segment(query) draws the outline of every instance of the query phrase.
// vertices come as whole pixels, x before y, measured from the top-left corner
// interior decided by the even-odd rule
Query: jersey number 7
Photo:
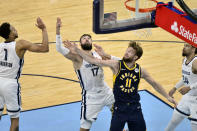
[[[93,76],[97,76],[99,67],[94,68],[90,69],[92,70]]]

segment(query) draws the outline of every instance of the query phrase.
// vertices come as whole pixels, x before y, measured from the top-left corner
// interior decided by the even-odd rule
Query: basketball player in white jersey
[[[166,93],[163,87],[153,79],[145,69],[140,67],[136,62],[142,55],[143,51],[139,44],[134,41],[130,42],[128,47],[122,60],[113,59],[113,60],[109,59],[103,60],[97,59],[92,57],[82,50],[79,49],[75,44],[68,42],[64,41],[64,46],[68,48],[74,52],[77,52],[85,60],[100,67],[105,66],[105,67],[109,67],[112,71],[114,75],[113,77],[114,83],[114,92],[115,102],[113,110],[114,111],[112,117],[110,130],[113,131],[122,131],[123,128],[126,122],[127,122],[129,130],[138,131],[144,131],[147,129],[146,128],[143,116],[141,110],[140,101],[139,103],[140,99],[138,92],[138,86],[141,78],[145,79],[154,89],[166,98],[168,99],[168,101],[176,105],[176,101]],[[129,78],[130,80],[127,79]],[[127,116],[132,116],[130,117]]]
[[[182,54],[185,57],[183,61],[182,68],[182,78],[169,93],[170,96],[174,96],[173,95],[178,88],[181,88],[179,92],[182,94],[183,94],[183,96],[177,107],[174,110],[172,118],[168,125],[166,129],[166,131],[174,131],[174,130],[181,121],[185,118],[190,117],[191,119],[191,125],[192,131],[197,131],[197,58],[196,53],[197,55],[197,49],[191,45],[186,43],[185,42]]]
[[[112,90],[105,82],[104,79],[103,69],[102,68],[97,66],[98,65],[91,64],[87,62],[80,56],[76,53],[71,51],[63,46],[60,34],[61,20],[60,18],[57,18],[56,29],[56,47],[57,51],[67,58],[73,62],[73,66],[75,70],[80,81],[80,83],[82,90],[82,99],[81,110],[80,127],[80,131],[89,131],[93,122],[97,119],[98,114],[102,109],[105,106],[111,107],[111,106],[114,102],[114,98]],[[90,35],[86,34],[85,34],[81,36],[80,41],[81,48],[90,55],[99,59],[101,59],[101,57],[95,52],[91,51],[92,49],[92,40]]]
[[[40,29],[42,30],[42,44],[34,44],[30,42],[25,40],[21,40],[15,41],[15,39],[19,37],[16,30],[13,26],[8,23],[3,23],[0,27],[0,36],[4,38],[6,42],[0,43],[0,116],[1,116],[5,105],[7,110],[8,115],[10,115],[11,121],[10,131],[18,131],[19,129],[19,114],[21,110],[21,103],[20,88],[19,79],[24,61],[24,57],[25,53],[27,50],[33,52],[47,52],[49,51],[48,42],[48,38],[47,31],[45,25],[41,19],[37,17],[37,22],[36,26]]]

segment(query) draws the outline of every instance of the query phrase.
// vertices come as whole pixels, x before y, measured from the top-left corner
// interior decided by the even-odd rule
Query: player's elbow
[[[46,50],[45,48],[43,52],[47,53],[48,51],[49,53],[49,48],[46,48]]]
[[[41,48],[40,51],[41,52],[45,53],[49,52],[49,46],[45,46]]]
[[[45,53],[49,52],[49,48],[48,48],[44,50]]]

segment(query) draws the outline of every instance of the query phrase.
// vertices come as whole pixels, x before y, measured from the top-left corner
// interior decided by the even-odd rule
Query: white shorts
[[[81,112],[80,127],[86,129],[90,129],[92,125],[92,122],[96,121],[98,114],[102,109],[104,106],[108,106],[111,109],[113,103],[115,102],[113,93],[111,89],[110,90],[105,92],[106,91],[99,93],[90,93],[84,92],[82,97]]]
[[[180,113],[186,117],[192,118],[191,119],[191,123],[196,123],[197,125],[197,96],[192,96],[185,94],[187,95],[184,95],[178,105],[176,110]]]
[[[21,102],[20,89],[20,85],[17,81],[16,79],[10,79],[4,78],[0,78],[0,84],[1,82],[0,87],[0,114],[1,116],[5,105],[8,113],[9,116],[10,114],[11,118],[18,118],[20,113],[21,107]]]

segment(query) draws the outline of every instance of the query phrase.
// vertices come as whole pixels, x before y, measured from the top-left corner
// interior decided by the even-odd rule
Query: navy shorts
[[[130,103],[118,104],[114,104],[112,117],[110,131],[122,131],[126,122],[128,125],[129,131],[146,131],[146,126],[144,118],[142,113],[141,106],[139,102],[135,103]]]

